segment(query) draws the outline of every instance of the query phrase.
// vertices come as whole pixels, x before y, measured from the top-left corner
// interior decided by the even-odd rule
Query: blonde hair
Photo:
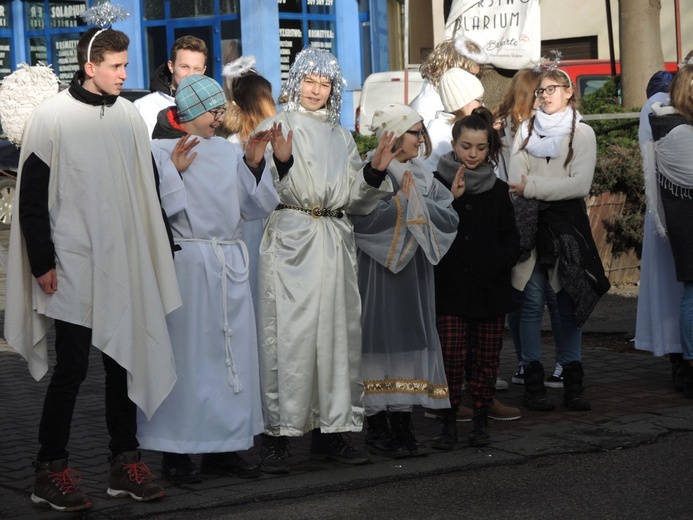
[[[448,39],[438,44],[426,58],[420,67],[420,72],[423,78],[428,80],[432,85],[437,87],[441,75],[452,68],[461,68],[473,74],[478,73],[480,67],[478,63],[462,55],[456,48],[454,39]],[[470,40],[467,45],[471,51],[481,53],[481,48]]]
[[[245,148],[246,140],[255,130],[261,122],[276,113],[276,108],[272,95],[272,88],[270,82],[255,72],[252,72],[233,79],[231,83],[231,89],[234,101],[226,103],[227,110],[217,133],[225,138],[234,134],[238,134],[242,147]]]
[[[510,129],[513,136],[523,121],[532,116],[535,99],[534,91],[538,86],[541,73],[531,68],[519,69],[513,77],[509,87],[503,99],[495,112],[495,119],[505,119],[510,116]]]
[[[669,92],[671,105],[686,119],[689,124],[693,124],[693,65],[686,65],[677,72],[672,81]]]

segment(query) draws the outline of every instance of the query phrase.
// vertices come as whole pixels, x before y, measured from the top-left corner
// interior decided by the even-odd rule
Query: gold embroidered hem
[[[406,394],[426,394],[429,398],[440,399],[445,399],[449,398],[449,390],[447,385],[434,385],[425,380],[399,379],[392,379],[388,380],[364,381],[364,395],[401,393]]]

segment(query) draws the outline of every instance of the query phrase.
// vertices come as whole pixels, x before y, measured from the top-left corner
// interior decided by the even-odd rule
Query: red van
[[[611,75],[611,61],[604,59],[586,59],[584,60],[562,60],[559,65],[560,68],[568,73],[573,83],[577,88],[581,97],[600,88],[607,80]],[[678,68],[677,64],[673,62],[667,62],[665,65],[667,71],[676,72]],[[620,74],[620,64],[617,60],[616,65],[616,74]]]

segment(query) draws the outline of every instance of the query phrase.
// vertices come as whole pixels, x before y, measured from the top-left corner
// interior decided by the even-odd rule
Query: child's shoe
[[[93,504],[87,495],[82,492],[76,485],[80,479],[80,474],[75,470],[67,467],[67,459],[60,459],[49,462],[34,462],[36,469],[34,488],[31,499],[34,504],[41,507],[49,507],[57,511],[68,512],[85,510],[91,508]]]
[[[111,462],[109,485],[107,492],[108,496],[113,498],[124,497],[128,496],[136,501],[148,501],[160,498],[164,496],[164,491],[162,487],[152,481],[155,479],[152,473],[145,463],[140,460],[140,451],[129,451],[116,456]]]

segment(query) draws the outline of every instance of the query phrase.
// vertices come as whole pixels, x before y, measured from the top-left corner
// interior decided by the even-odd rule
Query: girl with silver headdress
[[[384,172],[394,155],[390,150],[392,133],[384,133],[371,161],[364,166],[350,132],[339,125],[343,78],[336,58],[326,50],[306,48],[297,55],[284,88],[288,101],[286,110],[264,121],[258,129],[266,129],[277,123],[281,130],[271,140],[272,155],[268,157],[281,203],[268,219],[260,248],[258,293],[263,295],[259,306],[259,346],[265,425],[261,455],[263,471],[270,473],[287,473],[288,438],[313,431],[310,454],[315,459],[332,459],[351,464],[366,463],[369,456],[348,444],[340,433],[361,430],[363,422],[363,386],[360,374],[361,346],[361,307],[356,274],[357,263],[352,224],[346,214],[367,214],[374,209],[378,201],[393,190]]]

